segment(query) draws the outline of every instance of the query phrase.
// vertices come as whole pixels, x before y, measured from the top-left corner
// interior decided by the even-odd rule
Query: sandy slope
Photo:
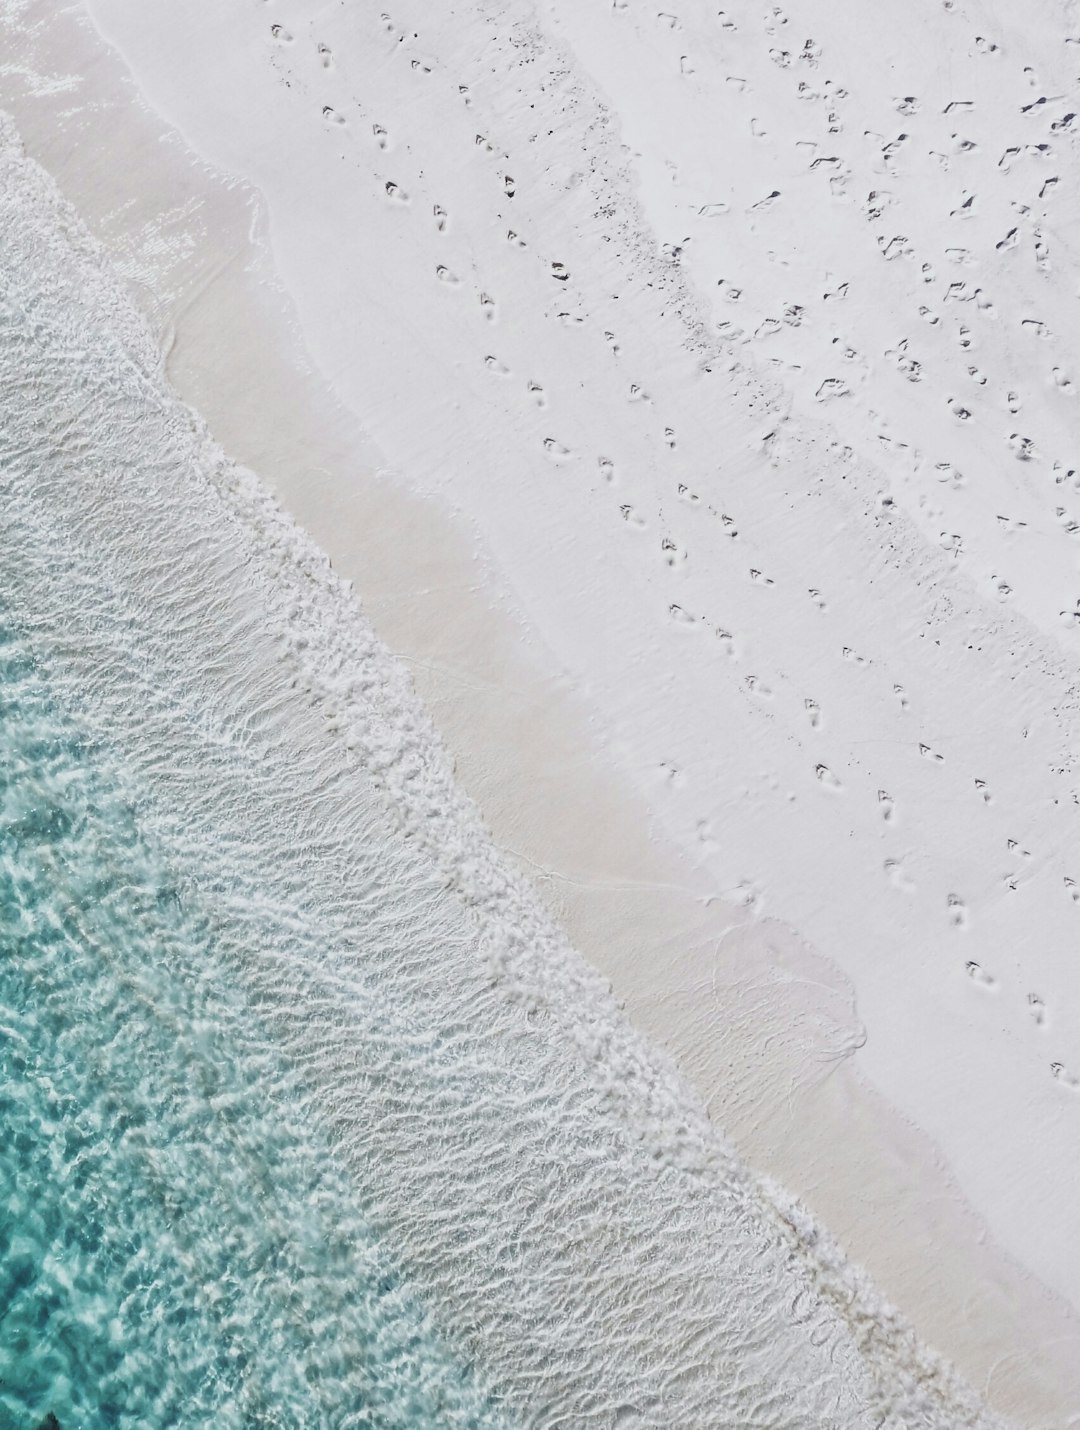
[[[883,17],[849,3],[755,10],[587,4],[395,5],[392,14],[274,0],[226,8],[92,0],[93,19],[122,52],[146,101],[206,159],[258,187],[273,254],[251,259],[245,198],[210,185],[144,118],[139,131],[92,32],[33,7],[11,7],[26,50],[7,67],[4,102],[158,308],[175,378],[237,453],[255,462],[359,586],[385,633],[408,656],[499,838],[539,870],[556,907],[644,1024],[675,1048],[743,1149],[809,1198],[909,1315],[1020,1423],[1065,1424],[1080,1400],[1070,1369],[1080,1277],[1074,1205],[1080,1142],[1080,975],[1074,954],[1080,871],[1071,861],[1077,823],[1071,352],[1077,269],[1070,250],[1074,143],[1067,99],[1080,55],[1065,7],[1043,5],[1016,31],[1005,8],[916,5]],[[456,518],[456,537],[408,493],[435,496]],[[98,88],[50,83],[51,73],[91,74]],[[287,288],[293,327],[282,321],[271,278]],[[395,479],[360,480],[383,461]]]

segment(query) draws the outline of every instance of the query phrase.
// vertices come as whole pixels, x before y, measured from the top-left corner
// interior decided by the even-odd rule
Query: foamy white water
[[[94,246],[41,170],[22,158],[11,126],[4,130],[0,181],[3,555],[0,604],[14,649],[7,722],[43,721],[14,747],[33,781],[35,759],[52,762],[29,798],[56,813],[28,830],[24,806],[8,835],[14,857],[59,840],[42,888],[59,902],[41,928],[74,917],[63,943],[106,989],[84,1006],[57,986],[34,1029],[91,1027],[106,1063],[137,1082],[149,1122],[132,1147],[136,1193],[94,1183],[98,1217],[124,1225],[162,1175],[173,1227],[198,1212],[203,1136],[168,1142],[188,1057],[195,1127],[224,1128],[267,1202],[251,1211],[256,1230],[271,1219],[280,1148],[251,1109],[267,1096],[296,1166],[317,1147],[326,1179],[309,1202],[339,1228],[346,1210],[358,1220],[337,1254],[389,1264],[403,1317],[424,1331],[366,1330],[373,1373],[392,1350],[399,1372],[342,1406],[341,1370],[308,1374],[309,1401],[282,1398],[341,1330],[320,1300],[321,1263],[312,1261],[301,1300],[251,1268],[248,1332],[284,1297],[296,1326],[273,1379],[253,1349],[214,1371],[220,1386],[239,1385],[219,1423],[477,1423],[764,1426],[990,1425],[990,1418],[791,1205],[782,1214],[717,1138],[690,1090],[630,1029],[604,986],[550,924],[528,887],[497,859],[405,680],[326,561],[166,387],[156,346]],[[186,1412],[147,1395],[143,1324],[125,1300],[108,1331],[125,1355],[104,1411],[69,1372],[55,1392],[83,1423],[172,1424]],[[177,1297],[212,1306],[239,1253],[226,1235],[224,1260],[204,1265],[197,1240],[179,1261]],[[77,852],[107,818],[112,835],[89,848],[140,871],[129,887],[73,871]],[[58,1091],[76,1064],[46,1041],[20,1067],[24,1079]],[[170,919],[168,941],[133,940],[124,920],[147,889]],[[7,919],[9,967],[30,911],[16,865]],[[301,1229],[274,1222],[274,1257],[287,1256]],[[98,790],[72,824],[64,788]],[[246,1335],[238,1313],[217,1326],[233,1347]],[[267,1075],[230,1092],[231,1069]],[[23,1412],[49,1407],[38,1383]],[[181,1063],[165,1071],[169,1027]],[[131,1018],[147,1019],[145,1037],[131,1037]],[[23,1330],[20,1353],[40,1352]]]

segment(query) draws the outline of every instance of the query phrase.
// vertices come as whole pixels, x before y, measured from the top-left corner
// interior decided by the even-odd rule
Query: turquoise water
[[[304,1104],[297,1076],[228,987],[214,949],[214,924],[191,885],[179,886],[78,728],[53,707],[27,644],[0,615],[0,1127],[0,1424],[31,1426],[51,1411],[62,1426],[493,1425],[503,1423],[466,1368],[449,1357],[363,1216],[328,1147],[297,1114]]]

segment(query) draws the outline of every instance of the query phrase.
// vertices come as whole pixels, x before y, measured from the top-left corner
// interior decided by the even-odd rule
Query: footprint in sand
[[[991,975],[976,961],[972,960],[965,963],[965,971],[974,983],[987,991],[997,991],[999,987],[997,980]]]
[[[843,788],[842,782],[824,763],[820,763],[815,766],[815,777],[824,788],[832,792],[840,792]]]
[[[627,504],[622,504],[619,508],[621,514],[625,522],[636,530],[640,530],[645,529],[647,523],[631,505]]]
[[[495,301],[486,293],[481,293],[479,299],[484,319],[490,322],[495,322],[497,315],[497,311]]]
[[[1071,1091],[1080,1091],[1080,1078],[1068,1071],[1061,1062],[1054,1062],[1050,1065],[1052,1076]]]
[[[804,707],[807,713],[811,727],[814,729],[820,729],[822,722],[820,708],[817,702],[812,699],[808,698],[804,700]]]
[[[538,383],[530,381],[527,386],[528,394],[540,409],[544,409],[548,407],[548,402],[545,391]]]
[[[967,907],[963,900],[956,894],[949,894],[947,901],[949,920],[953,927],[963,930],[967,929],[970,921]]]
[[[433,208],[433,214],[437,231],[443,233],[447,231],[448,225],[448,216],[445,209],[441,206],[437,204]]]
[[[696,625],[699,619],[676,603],[669,606],[669,614],[676,623],[687,627]]]
[[[334,110],[332,106],[327,105],[322,107],[322,116],[325,122],[338,126],[344,126],[346,122],[344,116]]]
[[[603,480],[608,483],[614,483],[616,474],[614,461],[606,457],[600,457],[598,460],[598,469]]]
[[[389,138],[386,130],[382,125],[375,123],[372,127],[373,136],[380,150],[386,151],[389,147]]]
[[[544,451],[550,460],[556,463],[561,463],[569,459],[572,455],[571,450],[552,437],[546,437],[543,442]]]
[[[449,286],[455,287],[460,285],[460,280],[449,268],[444,265],[438,265],[436,269],[436,275],[440,282]]]
[[[895,803],[889,794],[884,790],[879,789],[877,793],[878,804],[881,811],[884,822],[891,823],[894,821],[895,813]]]
[[[1045,1030],[1047,1023],[1047,1012],[1044,1000],[1037,994],[1030,992],[1027,996],[1028,1009],[1037,1027]]]
[[[385,191],[388,198],[398,203],[405,204],[409,204],[409,195],[399,185],[392,181],[385,182]]]
[[[488,370],[499,376],[507,376],[511,373],[509,367],[492,355],[489,355],[484,358],[484,362]]]
[[[915,891],[916,885],[907,875],[903,868],[901,861],[893,859],[889,859],[884,862],[883,869],[893,887],[904,893],[911,893]]]

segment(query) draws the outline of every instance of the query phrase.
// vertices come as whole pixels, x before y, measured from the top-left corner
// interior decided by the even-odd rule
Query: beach
[[[636,1030],[671,1056],[741,1160],[800,1198],[921,1339],[945,1355],[989,1406],[1022,1426],[1078,1424],[1075,1217],[1080,981],[1072,955],[1075,698],[1069,311],[1077,296],[1069,234],[1069,32],[1053,11],[1019,36],[991,8],[919,7],[889,35],[868,37],[844,10],[736,15],[518,6],[358,16],[270,1],[233,14],[93,2],[84,13],[22,7],[6,17],[4,98],[30,155],[55,177],[150,323],[167,378],[229,456],[251,468],[322,550],[413,683],[495,848],[612,990]]]

